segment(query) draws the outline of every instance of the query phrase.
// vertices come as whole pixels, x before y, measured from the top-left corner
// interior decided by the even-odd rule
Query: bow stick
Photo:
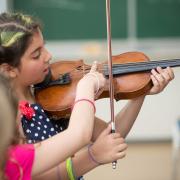
[[[110,0],[106,0],[106,12],[107,28],[107,38],[108,54],[108,64],[109,80],[109,85],[110,101],[111,117],[111,121],[112,127],[111,132],[114,133],[115,133],[115,124],[114,107],[114,85],[113,81],[112,66],[112,57],[111,40],[111,25],[110,8]],[[116,169],[116,167],[117,161],[113,161],[115,162],[112,162],[112,168],[115,169]]]

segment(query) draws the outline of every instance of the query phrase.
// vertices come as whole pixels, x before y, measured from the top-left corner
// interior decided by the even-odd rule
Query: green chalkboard
[[[106,39],[106,9],[105,5],[106,1],[104,0],[13,0],[13,6],[15,11],[22,11],[26,13],[34,15],[41,19],[44,25],[44,34],[46,39],[51,40],[59,40],[64,39],[62,40],[75,39]],[[112,0],[111,2],[112,38],[127,38],[127,4],[126,0]]]
[[[176,37],[180,36],[180,0],[136,0],[137,2],[137,36],[141,38],[148,37],[158,38],[165,37]]]

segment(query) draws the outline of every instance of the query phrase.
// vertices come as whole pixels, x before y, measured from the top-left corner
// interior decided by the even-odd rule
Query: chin
[[[38,84],[43,82],[45,79],[45,75],[44,77],[37,79],[34,84]]]

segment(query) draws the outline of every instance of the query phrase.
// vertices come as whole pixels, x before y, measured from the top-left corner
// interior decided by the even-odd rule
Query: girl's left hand
[[[169,67],[165,68],[167,69],[162,69],[161,67],[157,67],[156,69],[151,70],[151,77],[153,84],[153,86],[147,94],[151,95],[159,93],[163,91],[163,90],[172,79],[174,79],[174,75],[173,70]]]

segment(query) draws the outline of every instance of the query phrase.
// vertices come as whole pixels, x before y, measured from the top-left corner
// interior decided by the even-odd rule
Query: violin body
[[[123,74],[118,76],[114,76],[113,78],[114,88],[114,97],[116,101],[120,100],[121,99],[130,99],[135,98],[144,94],[152,87],[152,82],[150,76],[151,73],[149,72],[135,72],[137,73],[133,73]],[[149,58],[144,54],[140,52],[126,52],[128,53],[119,54],[121,55],[112,56],[112,59],[113,65],[118,64],[136,63],[139,62],[148,62],[149,60]],[[110,83],[107,81],[105,89],[100,95],[97,99],[102,98],[109,97],[109,87],[108,83]]]
[[[67,84],[59,85],[48,87],[35,91],[36,100],[47,112],[51,116],[58,119],[58,118],[69,117],[71,112],[71,108],[73,104],[75,98],[76,92],[76,87],[79,80],[86,74],[85,72],[90,69],[90,66],[84,64],[83,60],[78,60],[76,61],[59,61],[51,64],[50,67],[52,76],[52,80],[56,79],[60,76],[64,74],[69,73],[70,78],[71,82]],[[117,75],[113,78],[114,88],[114,97],[117,101],[121,99],[129,99],[137,97],[146,93],[152,86],[152,84],[150,76],[150,72],[139,72],[137,73],[133,73],[125,74],[118,76]],[[128,52],[112,57],[113,65],[117,64],[121,64],[141,62],[148,62],[149,58],[145,54],[138,52]],[[107,78],[107,82],[104,88],[97,94],[96,99],[104,98],[109,97],[109,81]],[[98,70],[103,73],[103,66],[108,63],[106,62],[98,65]]]
[[[61,85],[53,86],[45,88],[38,90],[35,91],[35,96],[36,100],[51,117],[52,115],[54,119],[63,118],[69,117],[69,116],[71,112],[71,107],[74,101],[76,93],[76,86],[78,82],[82,77],[82,74],[76,73],[77,72],[78,72],[77,68],[83,64],[83,60],[79,60],[77,61],[59,61],[51,64],[50,67],[52,76],[52,80],[56,79],[62,74],[73,71],[74,72],[70,73],[71,79],[71,83],[66,85]],[[76,74],[75,76],[72,74]]]

